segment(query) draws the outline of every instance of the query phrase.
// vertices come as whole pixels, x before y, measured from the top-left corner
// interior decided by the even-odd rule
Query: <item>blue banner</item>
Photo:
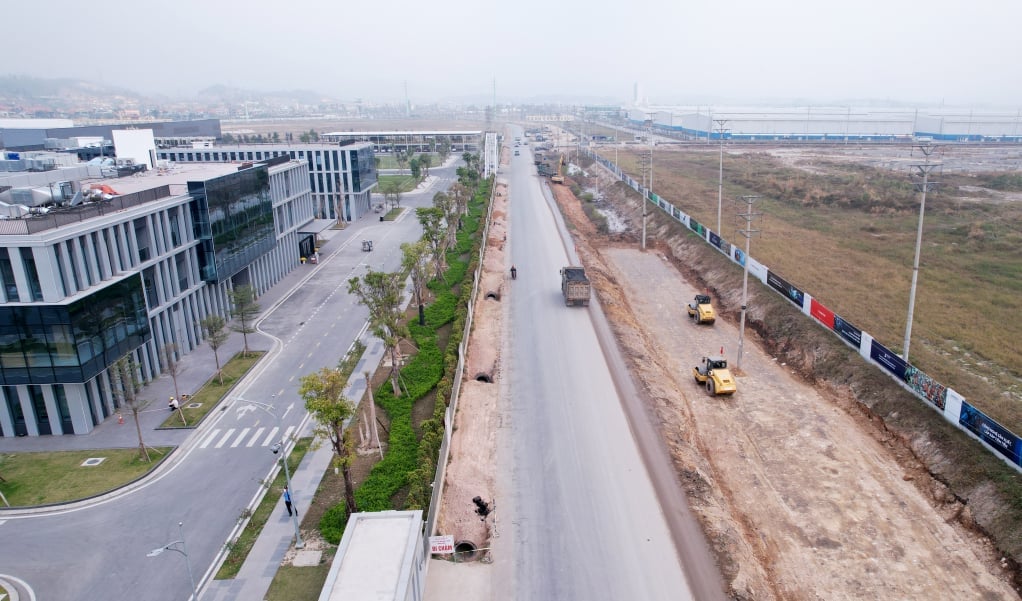
[[[874,339],[871,346],[870,353],[871,358],[893,374],[899,379],[904,381],[906,378],[907,363],[899,356],[889,349],[879,343]]]
[[[847,322],[838,315],[834,315],[834,324],[833,329],[856,348],[861,348],[862,334],[861,330]]]
[[[769,270],[767,276],[767,284],[774,288],[791,301],[800,307],[804,305],[804,293],[800,290],[793,286],[781,277],[771,270]]]
[[[713,231],[709,231],[709,242],[719,249],[722,249],[722,240],[720,236]]]
[[[975,434],[982,440],[1016,464],[1020,464],[1020,441],[1018,437],[988,417],[979,410],[963,400],[959,419],[959,423],[964,427]]]

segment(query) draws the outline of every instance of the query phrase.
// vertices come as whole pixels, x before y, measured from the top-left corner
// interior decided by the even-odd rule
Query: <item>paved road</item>
[[[76,506],[33,514],[0,514],[0,572],[20,578],[33,588],[39,599],[180,600],[190,596],[182,555],[169,552],[151,559],[145,555],[151,550],[181,538],[177,523],[183,522],[188,555],[196,580],[204,583],[212,574],[212,565],[243,511],[262,494],[262,482],[274,467],[276,458],[268,448],[273,442],[303,430],[308,418],[297,395],[298,377],[326,366],[334,366],[362,330],[367,313],[346,294],[348,278],[363,274],[368,265],[376,270],[394,270],[400,265],[400,243],[417,239],[422,230],[412,210],[393,222],[380,223],[373,214],[345,230],[335,243],[326,245],[320,265],[301,267],[285,281],[294,287],[288,291],[276,290],[264,296],[264,318],[258,323],[265,336],[249,336],[250,346],[270,351],[270,356],[236,388],[230,400],[196,430],[186,433],[146,433],[148,444],[181,444],[179,449],[157,474],[129,491],[122,491]],[[104,424],[91,436],[24,441],[3,441],[3,451],[37,450],[43,441],[51,447],[84,448],[125,445],[125,428]],[[447,188],[456,179],[454,167],[434,168],[427,188],[402,196],[403,207],[429,206],[434,193]],[[373,239],[374,252],[361,252],[361,239]],[[156,424],[166,415],[162,410],[147,417],[147,423]],[[311,496],[311,491],[301,491],[296,501],[302,507]],[[199,381],[213,373],[211,365],[190,368],[208,371]],[[272,404],[272,413],[262,407]]]
[[[652,483],[627,422],[607,358],[602,352],[591,308],[565,307],[559,290],[559,268],[569,263],[569,252],[563,247],[550,203],[533,172],[531,151],[523,147],[503,173],[509,178],[511,260],[520,270],[510,295],[511,332],[507,347],[511,423],[506,448],[511,454],[510,479],[498,486],[509,498],[497,499],[501,518],[501,538],[497,544],[511,554],[495,552],[495,563],[513,561],[512,568],[497,566],[497,574],[509,574],[511,582],[495,582],[494,591],[512,591],[506,598],[537,600],[693,599],[672,536]]]

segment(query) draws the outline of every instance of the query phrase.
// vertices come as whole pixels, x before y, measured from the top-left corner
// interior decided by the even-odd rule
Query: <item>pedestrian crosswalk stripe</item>
[[[216,436],[220,431],[219,429],[215,429],[209,434],[200,446],[200,448],[206,448]]]
[[[285,439],[289,439],[291,437],[292,433],[295,429],[295,427],[293,426],[289,426],[286,430],[284,436],[281,438]]]
[[[245,427],[238,436],[236,440],[231,444],[231,448],[235,448],[241,444],[247,435],[251,428]]]
[[[232,428],[227,431],[224,435],[217,443],[214,448],[222,448],[229,438],[233,435],[234,429]]]
[[[265,429],[265,427],[259,427],[256,431],[252,436],[246,446],[250,447],[254,446]]]
[[[279,427],[273,427],[263,443],[262,446],[268,446],[271,442],[275,442],[275,438],[276,434],[279,430]]]

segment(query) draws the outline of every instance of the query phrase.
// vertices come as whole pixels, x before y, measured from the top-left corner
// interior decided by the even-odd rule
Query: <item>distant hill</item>
[[[35,100],[76,93],[85,96],[118,96],[142,98],[138,93],[126,89],[79,79],[65,78],[46,79],[20,75],[0,75],[0,96],[30,100]]]

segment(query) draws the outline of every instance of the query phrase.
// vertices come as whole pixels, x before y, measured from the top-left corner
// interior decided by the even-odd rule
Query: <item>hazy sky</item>
[[[343,98],[389,101],[403,98],[405,81],[412,103],[471,96],[490,98],[495,78],[498,101],[520,101],[536,96],[601,96],[629,101],[636,81],[651,102],[738,103],[771,99],[820,103],[872,99],[920,104],[1022,106],[1022,3],[1018,0],[858,0],[850,3],[831,0],[629,0],[615,3],[554,0],[510,0],[501,3],[464,0],[316,0],[300,2],[281,0],[177,0],[135,3],[52,0],[45,2],[2,0],[0,36],[4,50],[0,73],[52,77],[79,77],[150,93],[190,95],[208,85],[221,84],[258,90],[309,89]]]

